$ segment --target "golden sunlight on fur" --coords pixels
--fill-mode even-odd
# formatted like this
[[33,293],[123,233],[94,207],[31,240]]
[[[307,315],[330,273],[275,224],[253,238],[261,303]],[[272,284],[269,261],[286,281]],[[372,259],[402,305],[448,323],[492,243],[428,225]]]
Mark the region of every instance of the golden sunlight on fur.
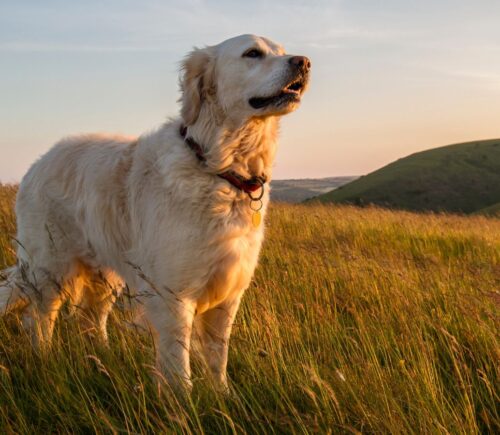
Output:
[[115,299],[125,284],[142,299],[146,320],[157,336],[158,363],[172,387],[190,387],[190,342],[194,325],[202,352],[215,382],[222,390],[227,388],[226,364],[231,327],[242,296],[249,284],[257,263],[265,226],[251,216],[257,213],[265,214],[269,198],[269,182],[275,154],[279,117],[296,109],[308,82],[310,62],[306,57],[287,55],[281,46],[265,38],[243,34],[218,45],[195,50],[186,57],[181,72],[181,117],[167,123],[154,132],[133,139],[100,135],[83,135],[63,139],[35,163],[22,180],[17,198],[18,264],[6,272],[9,279],[0,288],[0,303],[4,310],[21,305],[28,310],[34,342],[42,347],[50,342],[55,321],[62,303],[78,304],[105,340],[106,321]]

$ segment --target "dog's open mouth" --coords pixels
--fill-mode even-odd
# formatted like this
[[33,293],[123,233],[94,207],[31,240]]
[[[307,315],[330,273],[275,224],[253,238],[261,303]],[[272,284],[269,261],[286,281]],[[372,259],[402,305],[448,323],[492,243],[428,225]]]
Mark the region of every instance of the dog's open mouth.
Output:
[[289,103],[294,102],[300,101],[301,94],[305,87],[306,81],[304,77],[299,77],[301,78],[296,79],[287,85],[277,94],[273,96],[265,97],[254,97],[249,99],[249,104],[255,109],[260,109],[266,107],[270,105],[281,106]]

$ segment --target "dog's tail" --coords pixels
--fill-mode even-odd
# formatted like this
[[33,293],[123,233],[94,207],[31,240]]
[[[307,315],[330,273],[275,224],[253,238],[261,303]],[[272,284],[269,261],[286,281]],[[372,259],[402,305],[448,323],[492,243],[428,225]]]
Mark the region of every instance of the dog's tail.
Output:
[[22,290],[16,283],[17,274],[18,274],[17,266],[13,266],[0,272],[0,316],[10,311],[17,310],[22,310],[29,302],[27,298],[23,294]]

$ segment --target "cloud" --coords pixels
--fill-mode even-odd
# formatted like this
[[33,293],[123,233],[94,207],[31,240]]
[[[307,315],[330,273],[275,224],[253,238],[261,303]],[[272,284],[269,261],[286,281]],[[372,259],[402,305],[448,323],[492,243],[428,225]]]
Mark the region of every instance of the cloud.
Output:
[[130,45],[92,45],[77,43],[65,43],[43,42],[39,43],[33,42],[5,42],[0,44],[0,52],[126,52],[149,51],[164,51],[166,47],[147,45],[136,46]]
[[377,27],[377,24],[358,23],[354,16],[346,21],[345,5],[339,1],[276,0],[272,2],[257,0],[253,2],[188,0],[180,1],[145,0],[141,2],[112,0],[104,3],[93,0],[71,4],[55,0],[48,0],[40,4],[31,1],[29,5],[18,2],[2,7],[0,20],[0,51],[8,52],[89,51],[143,51],[176,50],[183,52],[193,44],[211,44],[241,33],[254,33],[263,34],[293,47],[314,47],[327,50],[365,41],[392,41],[403,38],[408,33],[401,30]]
[[476,70],[456,70],[452,71],[444,71],[444,74],[461,80],[465,80],[476,85],[489,90],[494,91],[500,91],[500,72],[494,72],[490,70],[486,71]]

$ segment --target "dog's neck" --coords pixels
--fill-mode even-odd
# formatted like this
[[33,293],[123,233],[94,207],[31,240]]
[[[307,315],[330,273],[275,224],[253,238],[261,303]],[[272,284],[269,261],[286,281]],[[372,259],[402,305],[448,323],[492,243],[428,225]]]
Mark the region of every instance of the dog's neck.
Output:
[[252,118],[239,125],[233,125],[227,121],[218,125],[212,121],[203,123],[203,119],[210,119],[210,116],[201,116],[196,123],[187,127],[187,135],[193,139],[202,146],[208,168],[215,173],[231,170],[246,178],[254,176],[260,176],[270,180],[276,150],[277,136],[279,128],[279,117]]

